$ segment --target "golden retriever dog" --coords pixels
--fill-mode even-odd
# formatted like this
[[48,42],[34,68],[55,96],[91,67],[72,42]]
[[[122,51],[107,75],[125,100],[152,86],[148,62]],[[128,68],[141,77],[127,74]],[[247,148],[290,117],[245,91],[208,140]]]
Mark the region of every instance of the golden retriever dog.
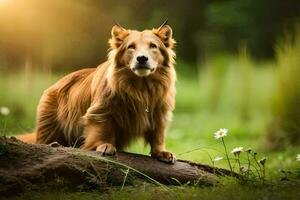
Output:
[[175,53],[174,49],[175,41],[172,36],[172,28],[165,23],[158,28],[143,31],[129,30],[125,29],[119,25],[115,25],[112,29],[109,41],[110,47],[107,61],[95,68],[83,69],[72,73],[64,77],[44,92],[38,106],[35,133],[18,137],[24,141],[41,144],[47,144],[55,142],[65,146],[75,146],[87,150],[95,150],[100,152],[104,155],[112,155],[128,146],[131,142],[140,137],[144,138],[146,144],[151,144],[151,156],[165,162],[175,163],[175,156],[165,149],[164,142],[168,126],[170,122],[175,103],[175,86],[176,74],[174,66]]

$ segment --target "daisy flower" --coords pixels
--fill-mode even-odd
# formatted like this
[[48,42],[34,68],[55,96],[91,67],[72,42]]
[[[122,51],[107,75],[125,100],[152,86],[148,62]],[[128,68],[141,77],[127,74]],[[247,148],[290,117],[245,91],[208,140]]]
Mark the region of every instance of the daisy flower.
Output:
[[222,128],[215,133],[214,134],[215,139],[223,138],[223,137],[227,136],[228,129],[224,128]]
[[297,154],[296,160],[299,162],[300,162],[300,154]]
[[218,156],[214,158],[213,161],[215,162],[219,161],[223,159],[223,157]]
[[4,116],[8,116],[10,113],[10,111],[8,107],[0,107],[0,114]]
[[230,152],[233,153],[234,155],[238,155],[243,151],[243,147],[236,147]]

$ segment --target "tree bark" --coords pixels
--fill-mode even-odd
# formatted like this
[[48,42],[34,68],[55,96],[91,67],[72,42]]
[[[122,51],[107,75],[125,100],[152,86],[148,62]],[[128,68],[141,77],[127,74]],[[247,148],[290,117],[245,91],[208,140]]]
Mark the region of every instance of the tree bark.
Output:
[[123,152],[118,152],[116,156],[108,157],[103,157],[96,152],[92,151],[85,151],[80,149],[49,145],[35,145],[23,143],[15,138],[0,137],[0,195],[15,195],[22,192],[34,190],[35,191],[69,189],[78,191],[87,190],[104,190],[112,186],[136,185],[146,181],[164,187],[170,184],[174,185],[183,184],[213,185],[218,182],[219,176],[230,175],[236,176],[236,174],[232,174],[227,170],[183,160],[178,160],[173,164],[166,164],[148,156]]

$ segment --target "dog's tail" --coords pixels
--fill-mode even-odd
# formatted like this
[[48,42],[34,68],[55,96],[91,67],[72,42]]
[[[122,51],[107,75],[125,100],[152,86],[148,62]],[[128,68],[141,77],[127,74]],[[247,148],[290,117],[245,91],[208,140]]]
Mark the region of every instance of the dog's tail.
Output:
[[24,134],[16,136],[16,138],[24,142],[34,144],[36,143],[36,133],[26,133],[28,134]]

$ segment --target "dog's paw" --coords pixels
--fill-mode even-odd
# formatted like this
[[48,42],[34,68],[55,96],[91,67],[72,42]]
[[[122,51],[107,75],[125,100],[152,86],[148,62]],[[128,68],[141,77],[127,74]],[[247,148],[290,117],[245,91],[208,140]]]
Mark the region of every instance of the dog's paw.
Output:
[[109,155],[109,156],[117,154],[116,153],[116,149],[112,144],[108,143],[105,143],[100,145],[96,148],[97,153],[98,152],[102,154],[100,155]]
[[174,154],[168,151],[160,151],[155,153],[154,154],[153,152],[151,156],[156,158],[161,161],[168,163],[173,164],[175,163],[176,159],[175,155],[172,155]]

